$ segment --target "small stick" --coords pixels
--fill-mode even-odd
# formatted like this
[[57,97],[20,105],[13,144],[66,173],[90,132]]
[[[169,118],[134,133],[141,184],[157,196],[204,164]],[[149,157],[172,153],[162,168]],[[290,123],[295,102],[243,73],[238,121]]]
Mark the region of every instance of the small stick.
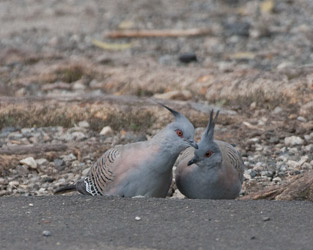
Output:
[[201,36],[205,35],[212,34],[212,30],[211,29],[201,28],[193,28],[195,29],[177,30],[131,30],[115,31],[109,32],[105,37],[117,39],[120,38],[130,38],[134,37],[135,38],[156,37],[169,37],[190,36]]

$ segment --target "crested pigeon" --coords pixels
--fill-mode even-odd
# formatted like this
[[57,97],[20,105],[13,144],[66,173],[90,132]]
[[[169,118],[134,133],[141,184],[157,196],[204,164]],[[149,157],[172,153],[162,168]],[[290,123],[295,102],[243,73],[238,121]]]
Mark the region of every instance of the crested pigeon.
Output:
[[198,149],[187,148],[178,159],[177,168],[175,174],[176,185],[182,194],[189,198],[200,199],[234,199],[239,195],[243,181],[244,163],[238,151],[230,144],[223,141],[214,140],[214,132],[215,122],[218,116],[219,110],[216,114],[215,119],[213,119],[213,111],[212,109],[209,122],[198,145]]
[[118,145],[106,151],[91,168],[86,177],[80,180],[74,185],[67,186],[56,191],[58,193],[65,191],[76,190],[83,194],[95,196],[98,195],[109,195],[125,197],[143,196],[148,197],[166,197],[172,180],[172,168],[181,151],[190,146],[196,148],[198,147],[194,140],[194,127],[188,119],[180,113],[162,104],[159,104],[171,112],[175,118],[175,121],[169,124],[150,140],[123,145]]

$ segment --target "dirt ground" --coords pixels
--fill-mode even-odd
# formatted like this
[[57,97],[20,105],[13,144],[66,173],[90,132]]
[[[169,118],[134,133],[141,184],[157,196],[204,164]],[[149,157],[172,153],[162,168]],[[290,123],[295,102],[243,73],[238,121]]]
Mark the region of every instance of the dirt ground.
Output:
[[[127,2],[119,0],[109,1],[92,0],[88,1],[73,1],[7,0],[0,3],[0,195],[50,195],[57,187],[78,180],[100,155],[108,148],[116,144],[132,142],[149,138],[172,119],[169,114],[150,101],[156,98],[186,114],[198,129],[195,137],[199,138],[211,108],[222,110],[217,127],[216,137],[237,145],[247,167],[242,195],[262,190],[267,186],[281,185],[296,175],[301,175],[313,169],[313,0],[266,0],[262,1],[218,0],[197,1],[183,0],[173,2],[140,0]],[[186,31],[190,29],[206,29],[206,33],[198,36],[109,38],[110,32],[136,30],[171,30]],[[187,54],[195,54],[198,60],[188,63],[180,61],[179,57]],[[104,126],[111,126],[110,134],[98,135]],[[32,157],[37,164],[19,162],[28,157]]]

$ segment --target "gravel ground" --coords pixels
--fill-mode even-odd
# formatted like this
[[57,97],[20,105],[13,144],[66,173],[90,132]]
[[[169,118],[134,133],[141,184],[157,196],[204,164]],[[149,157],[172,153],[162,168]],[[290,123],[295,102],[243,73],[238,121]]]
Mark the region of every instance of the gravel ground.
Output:
[[[273,135],[263,139],[257,136],[251,138],[247,138],[240,144],[245,146],[244,148],[238,147],[243,156],[243,159],[246,166],[244,188],[242,194],[252,192],[264,187],[283,183],[288,177],[300,174],[308,170],[313,169],[313,144],[311,143],[313,139],[313,132],[302,137],[298,136],[291,136],[280,138]],[[67,154],[59,153],[58,156],[50,158],[41,158],[25,157],[14,167],[7,170],[5,176],[0,178],[0,195],[45,195],[52,194],[55,189],[68,183],[73,183],[85,175],[97,158],[97,156],[94,152],[81,156],[74,152]],[[120,144],[148,139],[144,134],[137,134],[133,132],[114,132],[110,127],[106,127],[99,134],[89,129],[89,125],[87,121],[82,121],[74,128],[51,127],[41,128],[6,128],[1,130],[0,135],[0,142],[3,148],[16,145],[53,144],[66,144],[72,142],[82,143],[88,145],[96,143],[109,147]],[[220,126],[216,126],[217,134],[222,134],[224,129]],[[198,128],[195,135],[199,138],[204,128]],[[176,197],[182,197],[180,194]]]

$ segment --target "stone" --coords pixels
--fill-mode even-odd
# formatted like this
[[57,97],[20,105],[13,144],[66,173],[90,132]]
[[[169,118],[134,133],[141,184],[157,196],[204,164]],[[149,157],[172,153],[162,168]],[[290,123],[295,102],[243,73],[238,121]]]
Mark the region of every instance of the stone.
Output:
[[272,112],[272,114],[278,114],[282,112],[282,108],[278,106],[276,107],[275,108]]
[[312,165],[309,163],[305,162],[302,166],[301,168],[305,170],[312,170],[313,169],[313,165]]
[[36,161],[37,165],[46,165],[48,162],[48,160],[44,158],[42,158],[34,160]]
[[4,178],[0,177],[0,185],[5,185],[7,182]]
[[270,221],[270,217],[263,216],[262,219],[264,221]]
[[34,159],[33,157],[28,157],[26,158],[21,160],[20,163],[24,164],[28,166],[33,169],[36,169],[37,167],[37,163]]
[[302,116],[298,116],[297,119],[299,121],[303,122],[307,122],[307,120],[303,117]]
[[85,90],[86,88],[86,86],[79,80],[75,82],[75,84],[74,82],[72,86],[73,90]]
[[62,160],[66,162],[76,160],[76,156],[71,153],[67,155],[62,155],[61,158],[64,159]]
[[275,177],[274,179],[273,177],[273,182],[278,183],[282,182],[281,181],[281,178],[279,177]]
[[280,63],[277,67],[278,70],[283,70],[287,68],[294,67],[292,63],[287,61],[284,61]]
[[234,70],[234,63],[232,62],[222,62],[224,61],[220,62],[217,65],[219,70],[224,73],[231,72]]
[[309,142],[310,141],[312,140],[313,142],[313,132],[307,135],[304,135],[305,140]]
[[64,170],[65,168],[65,164],[64,160],[60,159],[54,159],[54,164],[56,169],[60,171]]
[[51,236],[51,232],[47,230],[44,230],[42,233],[42,235],[46,237]]
[[274,136],[272,136],[269,141],[271,143],[275,144],[279,143],[279,138]]
[[113,131],[111,127],[110,126],[107,126],[103,127],[100,133],[100,135],[106,136],[110,136],[113,135]]
[[12,187],[17,187],[19,184],[19,182],[17,181],[11,181],[7,184]]
[[292,160],[288,160],[287,163],[288,167],[292,169],[294,169],[299,165],[298,162]]
[[84,133],[80,132],[75,132],[71,133],[73,140],[80,141],[86,139],[87,137]]
[[305,141],[301,138],[297,136],[289,136],[291,137],[286,137],[284,140],[285,145],[293,146],[296,145],[302,145],[304,142]]
[[256,108],[257,104],[256,102],[252,102],[250,105],[250,109],[254,110]]
[[257,174],[255,170],[251,169],[250,169],[246,172],[252,177],[250,178],[254,178]]
[[160,57],[158,61],[159,61],[160,64],[165,65],[169,65],[173,64],[174,58],[170,55],[164,55]]
[[79,127],[88,128],[90,127],[89,123],[86,121],[80,121],[78,124]]

